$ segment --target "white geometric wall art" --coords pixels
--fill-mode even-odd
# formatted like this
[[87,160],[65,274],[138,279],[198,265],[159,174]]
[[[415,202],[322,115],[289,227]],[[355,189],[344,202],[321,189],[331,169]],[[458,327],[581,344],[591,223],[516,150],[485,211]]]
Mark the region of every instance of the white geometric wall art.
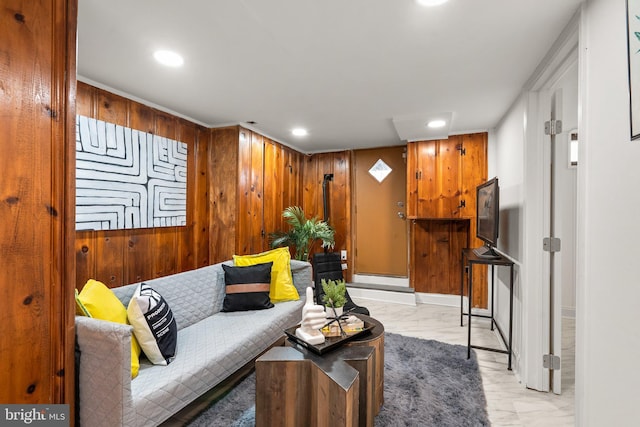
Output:
[[76,118],[76,230],[108,230],[186,225],[187,163],[187,145],[181,142],[79,115]]

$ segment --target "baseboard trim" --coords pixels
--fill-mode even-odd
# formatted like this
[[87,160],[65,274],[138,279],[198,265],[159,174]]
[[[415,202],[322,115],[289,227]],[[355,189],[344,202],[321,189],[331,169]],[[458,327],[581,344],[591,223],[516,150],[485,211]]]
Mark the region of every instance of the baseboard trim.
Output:
[[354,288],[347,285],[349,295],[355,298],[377,301],[401,304],[415,306],[416,302],[415,294],[407,292],[396,292],[365,288]]
[[[423,293],[415,292],[416,299],[416,303],[421,304],[429,304],[454,307],[460,307],[460,296],[458,295],[427,293]],[[473,307],[472,314],[490,315],[490,309],[474,308]],[[468,305],[468,297],[463,297],[463,309],[466,313]]]
[[385,285],[394,286],[409,287],[409,279],[406,277],[402,277],[382,276],[374,275],[354,274],[352,280],[355,283],[364,284],[368,284]]
[[460,296],[456,295],[439,294],[429,293],[422,293],[416,292],[416,299],[417,303],[424,304],[430,304],[448,306],[460,306]]

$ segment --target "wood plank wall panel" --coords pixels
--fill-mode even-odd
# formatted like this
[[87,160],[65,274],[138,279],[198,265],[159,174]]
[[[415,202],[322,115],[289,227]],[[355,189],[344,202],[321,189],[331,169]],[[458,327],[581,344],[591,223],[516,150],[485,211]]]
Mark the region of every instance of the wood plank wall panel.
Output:
[[[419,192],[418,183],[419,181],[416,176],[416,171],[417,167],[413,168],[408,165],[407,170],[406,214],[408,218],[414,218],[418,216],[418,196]],[[418,143],[409,143],[407,146],[407,159],[418,159]]]
[[236,246],[233,254],[246,254],[251,253],[252,240],[250,227],[252,214],[251,210],[252,192],[252,160],[251,156],[252,150],[252,132],[241,129],[239,134],[238,153],[238,164],[233,166],[238,167],[238,206],[236,236]]
[[[211,131],[203,127],[199,127],[197,131],[196,138],[198,142],[195,152],[195,186],[194,205],[200,208],[188,211],[188,215],[193,215],[189,222],[192,226],[193,230],[193,246],[189,246],[194,252],[194,256],[195,268],[205,267],[211,263],[209,246],[210,228],[211,224],[209,220],[211,207],[210,205],[209,166],[209,148],[212,143],[212,138]],[[192,199],[188,198],[188,203]],[[184,266],[180,269],[184,270]]]
[[[488,179],[487,172],[487,147],[488,135],[485,131],[481,133],[466,134],[460,136],[462,145],[465,151],[464,162],[465,166],[462,171],[462,196],[466,202],[466,207],[461,210],[461,217],[469,218],[470,222],[469,233],[469,243],[467,247],[478,247],[483,245],[482,241],[476,237],[477,222],[476,217],[476,188],[479,183],[483,183]],[[473,307],[488,307],[488,267],[483,265],[476,265],[473,272],[474,278],[474,286]]]
[[250,196],[249,207],[250,211],[247,223],[243,224],[248,229],[246,234],[249,238],[249,245],[246,251],[239,253],[239,255],[253,254],[261,252],[266,249],[266,241],[264,231],[264,200],[263,195],[264,173],[264,137],[256,132],[251,132],[251,157],[250,161],[251,175],[249,198]]
[[155,254],[153,241],[149,233],[148,229],[135,229],[126,231],[126,245],[124,248],[124,278],[123,283],[135,283],[140,282],[150,277],[154,277],[154,262]]
[[208,184],[210,201],[209,220],[209,255],[211,263],[215,263],[230,259],[236,251],[237,233],[237,224],[241,211],[241,203],[244,199],[244,192],[240,190],[239,183],[249,182],[245,174],[246,170],[238,167],[240,160],[240,154],[247,142],[246,131],[244,135],[238,131],[238,127],[211,129],[211,150],[209,150],[208,173],[209,177]]
[[417,292],[456,295],[460,294],[460,260],[462,249],[468,246],[468,240],[469,220],[414,220],[412,224],[412,232],[419,245],[412,244],[412,263],[420,274],[411,275],[411,285]]
[[289,175],[289,168],[285,166],[288,163],[284,157],[285,151],[282,146],[266,138],[265,137],[264,150],[264,208],[263,212],[265,237],[264,242],[264,250],[269,249],[269,234],[277,230],[282,230],[282,215],[284,200],[285,180],[285,176]]
[[[195,251],[195,234],[194,219],[196,215],[195,210],[187,209],[186,218],[186,226],[177,229],[176,240],[177,263],[176,267],[176,271],[186,271],[196,268]],[[196,165],[197,151],[199,147],[195,146],[193,155],[187,157],[187,182],[191,182],[195,189],[187,194],[187,206],[195,206],[196,196],[203,190],[199,185],[201,181],[197,180],[196,177],[200,172]],[[177,122],[177,140],[196,140],[197,127],[189,126],[185,126],[183,122]],[[207,205],[205,198],[205,204],[200,206],[206,207]]]
[[[187,226],[123,230],[89,231],[77,232],[75,246],[77,266],[76,285],[79,290],[89,278],[97,279],[112,287],[120,286],[195,268],[198,265],[209,265],[208,202],[208,147],[210,140],[210,132],[198,125],[123,97],[79,82],[77,97],[77,113],[83,115],[184,142],[188,145]],[[196,262],[196,253],[200,258]]]
[[[124,250],[125,244],[125,236],[121,229],[117,232],[100,230],[94,233],[95,239],[93,244],[97,255],[96,262],[96,276],[94,279],[99,280],[109,287],[117,287],[125,284],[124,277],[124,260],[126,259]],[[86,282],[89,278],[83,278],[82,285]]]
[[319,178],[321,173],[319,158],[328,156],[325,154],[316,154],[318,155],[307,156],[304,160],[302,178],[303,191],[302,206],[305,212],[308,217],[316,216],[321,217],[322,215],[321,192],[321,182],[322,178]]
[[2,279],[0,286],[2,329],[0,336],[0,352],[3,368],[0,372],[0,402],[26,404],[69,403],[73,401],[73,286],[75,270],[73,247],[74,233],[68,229],[74,216],[74,190],[67,191],[67,183],[75,181],[74,149],[75,43],[77,4],[75,0],[45,0],[34,2],[7,0],[0,11],[0,76],[0,118],[0,146],[4,154],[0,157],[0,247],[2,251]]
[[[351,231],[352,227],[351,196],[351,172],[352,154],[348,151],[316,154],[304,158],[303,180],[303,192],[302,207],[308,217],[316,216],[321,219],[323,218],[323,203],[322,182],[325,174],[334,174],[333,181],[329,183],[329,219],[336,232],[336,244],[333,251],[345,250],[352,254],[352,238]],[[349,262],[348,268],[344,273],[345,280],[350,281],[352,273],[352,266]],[[313,252],[319,252],[323,249],[318,245]]]
[[[336,229],[336,250],[346,249],[348,253],[352,253],[350,244],[351,240],[351,171],[350,150],[334,153],[332,161],[333,171],[334,176],[333,181],[328,184],[329,188],[330,202],[330,224]],[[349,264],[349,268],[353,267]],[[348,273],[352,272],[349,269]]]

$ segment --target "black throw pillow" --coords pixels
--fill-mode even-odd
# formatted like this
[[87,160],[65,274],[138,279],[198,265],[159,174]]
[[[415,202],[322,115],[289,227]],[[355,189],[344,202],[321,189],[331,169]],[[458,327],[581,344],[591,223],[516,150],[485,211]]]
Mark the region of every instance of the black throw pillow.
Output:
[[225,288],[226,294],[223,303],[222,311],[226,312],[256,310],[267,309],[274,307],[270,300],[269,295],[271,279],[272,262],[243,267],[222,265],[225,273]]

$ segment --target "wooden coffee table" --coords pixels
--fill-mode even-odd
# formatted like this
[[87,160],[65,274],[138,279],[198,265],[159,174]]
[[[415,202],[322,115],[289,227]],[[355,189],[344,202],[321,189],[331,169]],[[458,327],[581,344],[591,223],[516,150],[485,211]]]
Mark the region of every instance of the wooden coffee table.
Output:
[[375,319],[369,316],[358,314],[358,316],[366,322],[375,325],[370,334],[363,335],[355,338],[351,341],[347,342],[344,346],[364,346],[373,347],[375,351],[375,387],[374,391],[375,405],[375,415],[377,415],[384,401],[384,327],[382,323]]
[[383,402],[384,370],[384,327],[380,322],[368,316],[359,315],[362,319],[375,325],[372,331],[320,356],[289,340],[285,340],[285,347],[274,347],[256,360],[256,426],[296,426],[300,425],[355,426],[373,426],[374,418],[378,413]]

